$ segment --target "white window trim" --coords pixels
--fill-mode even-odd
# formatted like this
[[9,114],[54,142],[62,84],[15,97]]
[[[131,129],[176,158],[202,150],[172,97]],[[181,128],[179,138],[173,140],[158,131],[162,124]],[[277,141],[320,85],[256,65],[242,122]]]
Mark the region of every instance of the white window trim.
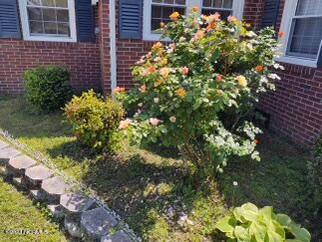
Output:
[[[315,59],[304,58],[302,57],[288,56],[286,53],[289,40],[292,23],[293,16],[294,16],[296,11],[298,0],[286,0],[285,3],[282,20],[280,28],[280,32],[284,32],[286,36],[284,36],[279,39],[281,44],[280,50],[279,52],[281,53],[281,57],[280,57],[275,60],[286,63],[316,68],[317,66],[318,57]],[[319,56],[319,54],[321,50],[321,45],[320,43],[320,48],[317,56]]]
[[76,26],[75,7],[75,0],[68,0],[69,17],[70,27],[70,31],[71,35],[70,37],[50,36],[42,35],[36,36],[32,36],[30,33],[29,23],[28,19],[27,8],[27,0],[19,0],[19,5],[20,15],[22,27],[23,38],[24,40],[37,41],[58,42],[76,42],[77,40]]
[[[144,0],[144,4],[143,23],[143,40],[156,41],[160,40],[161,36],[161,34],[153,33],[151,30],[151,20],[152,4],[152,0]],[[233,15],[240,19],[244,18],[243,17],[244,3],[245,0],[234,0],[233,3]],[[200,8],[202,8],[202,0],[186,0],[186,13],[188,14],[191,10],[192,8],[196,6]]]

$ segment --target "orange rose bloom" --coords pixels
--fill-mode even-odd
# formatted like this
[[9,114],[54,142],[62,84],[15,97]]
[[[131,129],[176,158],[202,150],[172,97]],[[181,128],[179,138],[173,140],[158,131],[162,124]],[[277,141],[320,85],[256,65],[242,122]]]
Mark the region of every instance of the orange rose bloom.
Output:
[[285,32],[279,32],[278,36],[280,37],[278,38],[283,38],[285,36]]
[[216,22],[213,22],[209,24],[206,29],[207,31],[208,32],[209,32],[215,29],[217,25]]
[[200,40],[204,38],[205,34],[203,30],[198,30],[194,37],[194,40]]
[[169,16],[172,21],[178,21],[181,15],[179,14],[181,13],[175,12],[173,13]]
[[265,69],[266,68],[262,65],[257,65],[259,66],[255,66],[257,67],[255,68],[257,72],[263,72]]
[[160,42],[155,43],[152,47],[152,50],[155,51],[163,47],[163,44]]
[[185,89],[181,87],[181,89],[180,87],[177,91],[177,95],[182,98],[186,96],[186,90]]
[[127,90],[123,87],[117,87],[114,89],[114,93],[123,93]]
[[153,66],[152,66],[148,68],[148,73],[151,74],[155,73],[156,72],[156,68]]
[[220,14],[216,12],[216,13],[211,15],[207,18],[207,22],[209,23],[216,22],[214,21],[218,22],[220,21],[221,14],[220,16]]

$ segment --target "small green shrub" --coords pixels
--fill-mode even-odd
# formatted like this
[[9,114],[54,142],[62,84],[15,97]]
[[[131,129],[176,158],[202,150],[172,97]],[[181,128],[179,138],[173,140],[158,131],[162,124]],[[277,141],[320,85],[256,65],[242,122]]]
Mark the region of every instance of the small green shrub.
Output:
[[26,91],[27,98],[30,103],[41,109],[45,111],[54,111],[64,106],[65,103],[71,98],[72,94],[72,89],[70,85],[70,76],[69,72],[65,68],[53,66],[46,67],[39,67],[25,72],[24,76]]
[[74,96],[70,103],[67,104],[64,109],[65,115],[70,123],[72,124],[75,135],[80,142],[99,151],[105,150],[113,151],[118,143],[118,131],[119,124],[125,114],[121,104],[110,99],[105,100],[102,98],[97,96],[93,90],[88,91],[90,92],[85,92],[79,97]]
[[275,214],[272,207],[266,207],[259,209],[253,204],[247,203],[239,207],[235,208],[232,213],[221,220],[216,224],[216,228],[225,234],[229,242],[230,241],[269,241],[298,241],[308,242],[311,240],[311,236],[309,232],[292,221],[290,217],[284,214]]

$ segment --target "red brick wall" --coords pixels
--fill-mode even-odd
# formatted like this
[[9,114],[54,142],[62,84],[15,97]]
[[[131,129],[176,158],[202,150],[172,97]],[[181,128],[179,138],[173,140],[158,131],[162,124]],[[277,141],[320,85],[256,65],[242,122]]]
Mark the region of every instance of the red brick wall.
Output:
[[111,93],[110,67],[110,35],[109,28],[110,30],[109,23],[109,7],[108,0],[100,0],[98,4],[98,25],[100,32],[98,39],[99,45],[99,55],[98,60],[100,61],[101,69],[101,80],[102,84],[101,85],[105,94],[107,95]]
[[71,84],[75,89],[80,90],[91,88],[100,89],[100,72],[99,51],[98,44],[94,43],[66,43],[13,40],[7,40],[0,40],[0,94],[6,93],[15,94],[22,93],[24,89],[22,76],[25,71],[40,65],[57,65],[67,67],[71,73]]

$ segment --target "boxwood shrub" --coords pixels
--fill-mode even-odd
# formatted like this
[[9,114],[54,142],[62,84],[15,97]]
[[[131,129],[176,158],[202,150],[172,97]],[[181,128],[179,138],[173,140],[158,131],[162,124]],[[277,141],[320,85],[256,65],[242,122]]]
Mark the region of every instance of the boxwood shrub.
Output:
[[99,152],[104,151],[109,151],[107,152],[115,151],[118,147],[118,130],[120,122],[125,114],[123,107],[120,103],[109,98],[107,100],[95,94],[95,93],[92,89],[88,92],[84,92],[80,97],[74,96],[70,103],[67,104],[64,109],[65,115],[70,123],[72,124],[74,133],[78,140],[83,144],[94,149],[94,150]]
[[42,66],[26,71],[24,75],[26,94],[28,101],[35,106],[40,109],[48,112],[57,110],[62,107],[71,98],[72,94],[72,89],[70,85],[70,74],[68,70],[62,67],[52,66]]

